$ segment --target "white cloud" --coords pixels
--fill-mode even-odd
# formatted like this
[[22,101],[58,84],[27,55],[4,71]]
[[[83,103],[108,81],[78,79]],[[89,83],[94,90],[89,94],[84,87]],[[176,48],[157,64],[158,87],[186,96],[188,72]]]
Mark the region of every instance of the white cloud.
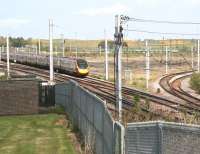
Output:
[[143,6],[151,8],[155,8],[162,7],[168,9],[170,7],[176,6],[174,7],[178,8],[183,6],[186,7],[195,7],[195,6],[200,4],[200,0],[164,0],[166,1],[160,0],[135,0],[135,4],[141,6]]
[[3,28],[15,28],[29,23],[31,21],[24,19],[13,18],[9,18],[7,19],[0,19],[0,27]]
[[198,0],[183,0],[189,4],[193,5],[197,5],[200,4],[200,1]]
[[84,15],[90,16],[105,15],[111,15],[116,14],[127,13],[129,10],[129,8],[125,5],[118,3],[116,4],[115,4],[109,7],[94,8],[90,8],[86,9],[80,11],[79,14]]
[[136,5],[145,6],[152,7],[156,7],[162,4],[164,1],[160,0],[137,0],[135,1]]

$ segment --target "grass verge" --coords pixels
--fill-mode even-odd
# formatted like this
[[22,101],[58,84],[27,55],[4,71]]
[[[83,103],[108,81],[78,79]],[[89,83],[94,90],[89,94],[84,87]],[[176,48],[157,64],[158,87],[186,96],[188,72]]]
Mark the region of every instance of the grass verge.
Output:
[[65,116],[56,114],[44,114],[42,115],[19,116],[0,117],[0,153],[5,154],[67,154],[74,154],[76,153],[67,133],[71,132],[65,127],[63,123]]

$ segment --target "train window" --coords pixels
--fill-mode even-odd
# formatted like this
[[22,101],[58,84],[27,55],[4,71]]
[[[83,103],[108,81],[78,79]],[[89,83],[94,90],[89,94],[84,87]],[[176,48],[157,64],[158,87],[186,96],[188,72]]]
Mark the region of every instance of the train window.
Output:
[[81,69],[85,69],[89,66],[88,65],[86,61],[82,59],[78,59],[77,62],[78,67]]

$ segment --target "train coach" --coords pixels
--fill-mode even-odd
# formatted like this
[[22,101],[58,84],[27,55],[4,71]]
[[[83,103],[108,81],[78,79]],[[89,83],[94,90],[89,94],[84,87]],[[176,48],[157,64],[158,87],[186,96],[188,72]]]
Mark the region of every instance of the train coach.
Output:
[[[53,59],[54,63],[54,69],[57,71],[64,73],[81,77],[87,76],[89,73],[89,67],[87,61],[83,59],[77,58],[60,57],[56,57],[56,55]],[[49,56],[38,55],[32,54],[23,53],[19,53],[13,54],[15,53],[10,53],[10,61],[13,62],[34,66],[42,68],[49,68]],[[6,53],[2,53],[1,56],[2,60],[6,61],[7,59]]]

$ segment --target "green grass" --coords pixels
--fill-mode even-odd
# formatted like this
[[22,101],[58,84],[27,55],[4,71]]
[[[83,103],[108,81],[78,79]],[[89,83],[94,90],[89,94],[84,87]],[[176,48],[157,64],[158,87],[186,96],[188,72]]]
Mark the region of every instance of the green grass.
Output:
[[19,116],[0,117],[0,154],[75,154],[74,148],[73,148],[72,144],[66,134],[70,132],[62,124],[57,124],[59,120],[66,118],[62,115],[52,114],[46,114],[44,115]]

